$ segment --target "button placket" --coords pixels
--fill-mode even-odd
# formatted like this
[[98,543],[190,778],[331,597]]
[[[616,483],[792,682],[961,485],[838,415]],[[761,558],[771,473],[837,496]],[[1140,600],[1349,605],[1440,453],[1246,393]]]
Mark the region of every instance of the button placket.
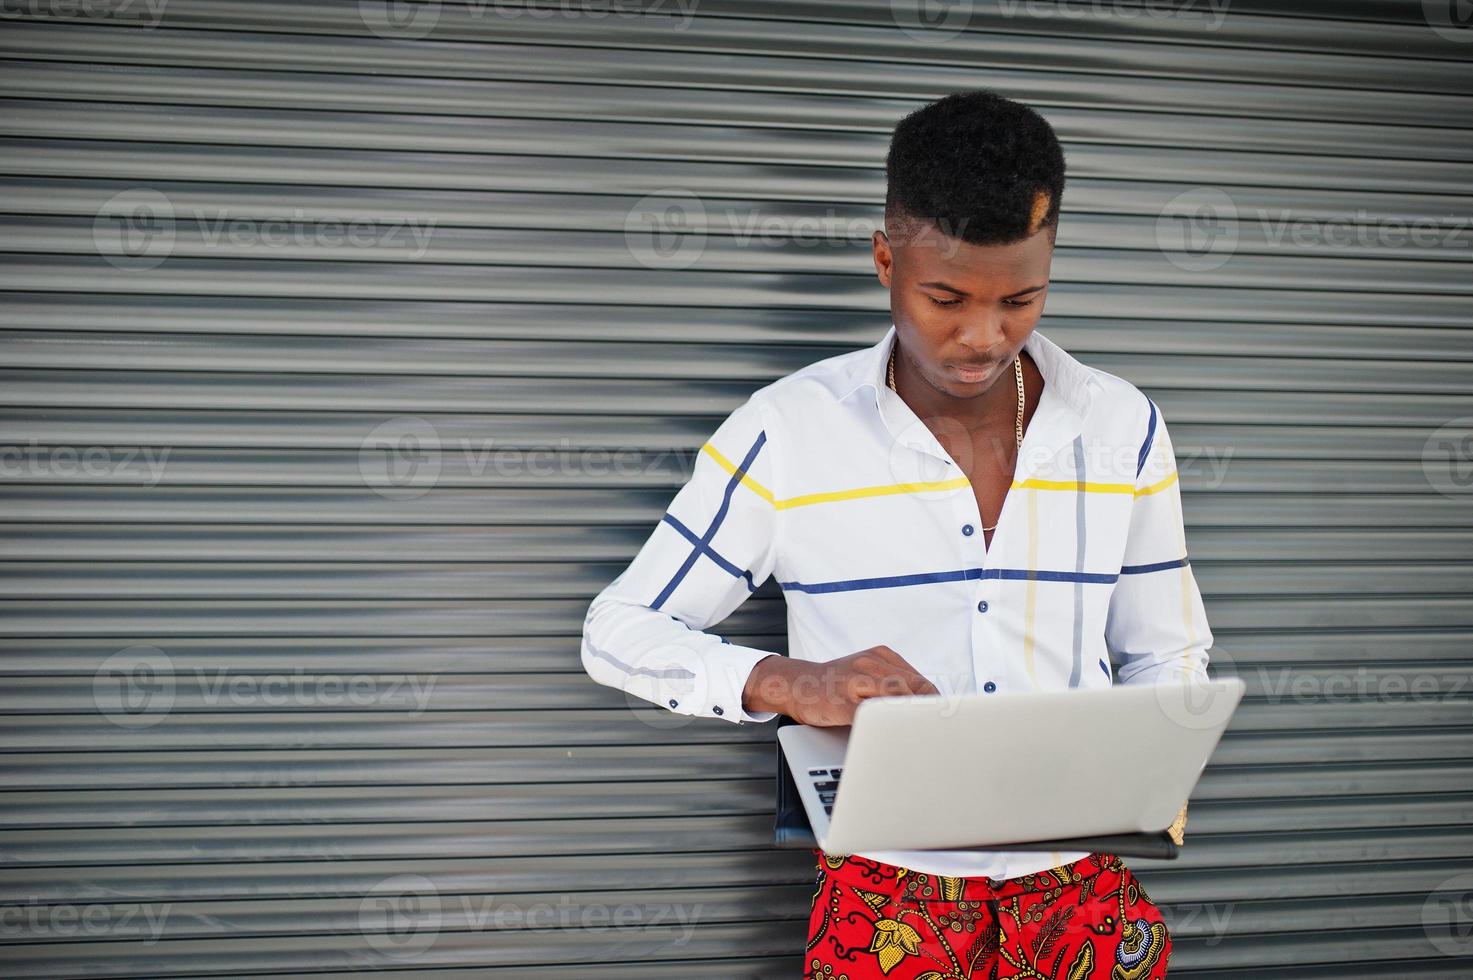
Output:
[[[980,563],[971,540],[961,548],[961,567],[971,569],[987,567],[990,551],[984,535],[978,535],[977,531],[984,526],[974,487],[934,434],[911,413],[911,417],[921,428],[921,432],[908,431],[905,435],[919,437],[919,442],[914,438],[901,438],[909,447],[943,462],[947,473],[959,475],[965,479],[965,485],[953,504],[955,517],[960,518],[961,537],[981,541]],[[975,620],[970,631],[972,649],[973,679],[975,685],[981,674],[982,652],[986,644]],[[979,576],[975,593],[978,603],[976,615],[987,612],[988,604],[982,596],[986,581]],[[1012,495],[1010,491],[1004,501],[1004,511]],[[989,680],[990,690],[995,690],[996,684]],[[994,535],[993,546],[998,541]]]
[[[975,603],[970,631],[974,690],[989,669],[985,664],[984,651],[993,645],[987,642],[988,623],[982,618],[990,608],[988,600],[983,597],[987,588],[987,580],[978,574],[974,594]],[[965,501],[961,506],[974,516],[975,524],[969,521],[963,525],[962,532],[965,537],[975,537],[980,543],[980,557],[975,554],[976,546],[969,542],[965,549],[966,554],[965,567],[985,570],[988,566],[989,550],[984,535],[975,534],[983,526],[975,495],[969,481]]]

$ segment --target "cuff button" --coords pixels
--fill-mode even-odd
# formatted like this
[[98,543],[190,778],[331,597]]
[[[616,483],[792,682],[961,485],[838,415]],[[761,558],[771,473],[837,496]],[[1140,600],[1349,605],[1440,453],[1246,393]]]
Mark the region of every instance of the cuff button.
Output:
[[713,706],[713,712],[719,716],[724,714],[723,709],[719,706]]
[[671,698],[668,703],[670,708],[677,708],[678,704],[677,700]]

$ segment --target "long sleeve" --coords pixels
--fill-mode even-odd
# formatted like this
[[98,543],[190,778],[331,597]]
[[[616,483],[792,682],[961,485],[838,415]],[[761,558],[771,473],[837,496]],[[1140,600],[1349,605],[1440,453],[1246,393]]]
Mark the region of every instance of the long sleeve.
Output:
[[1200,592],[1188,559],[1178,471],[1171,439],[1157,405],[1148,400],[1150,411],[1137,461],[1136,487],[1121,573],[1110,599],[1105,630],[1107,647],[1118,665],[1119,683],[1185,682],[1191,679],[1207,680],[1208,651],[1213,642]]
[[734,644],[706,628],[723,620],[772,575],[777,557],[779,522],[775,499],[773,430],[759,395],[755,393],[721,423],[697,455],[689,481],[676,493],[658,524],[628,566],[593,599],[584,621],[581,652],[584,669],[596,681],[683,714],[720,718],[735,723],[769,721],[776,712],[749,713],[742,707],[742,691],[755,663],[775,652]]

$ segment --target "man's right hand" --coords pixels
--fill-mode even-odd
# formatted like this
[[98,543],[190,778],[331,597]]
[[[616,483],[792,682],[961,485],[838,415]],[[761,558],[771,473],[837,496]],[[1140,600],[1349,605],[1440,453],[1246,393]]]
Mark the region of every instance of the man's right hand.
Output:
[[758,662],[749,674],[743,693],[743,707],[750,712],[773,711],[790,716],[800,723],[821,727],[851,725],[859,702],[867,698],[882,695],[939,694],[938,689],[889,646],[880,645],[822,664],[774,654]]

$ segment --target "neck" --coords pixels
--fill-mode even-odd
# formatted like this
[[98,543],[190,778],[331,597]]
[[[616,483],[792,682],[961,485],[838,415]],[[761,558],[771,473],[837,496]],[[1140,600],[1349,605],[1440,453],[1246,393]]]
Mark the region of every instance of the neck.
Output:
[[[914,368],[898,345],[897,338],[895,353],[895,380],[897,392],[920,418],[940,417],[960,423],[969,430],[1003,428],[1013,432],[1016,424],[1018,403],[1015,370],[1011,362],[987,390],[974,396],[959,398],[937,389]],[[1026,386],[1031,357],[1025,352],[1021,352]]]

